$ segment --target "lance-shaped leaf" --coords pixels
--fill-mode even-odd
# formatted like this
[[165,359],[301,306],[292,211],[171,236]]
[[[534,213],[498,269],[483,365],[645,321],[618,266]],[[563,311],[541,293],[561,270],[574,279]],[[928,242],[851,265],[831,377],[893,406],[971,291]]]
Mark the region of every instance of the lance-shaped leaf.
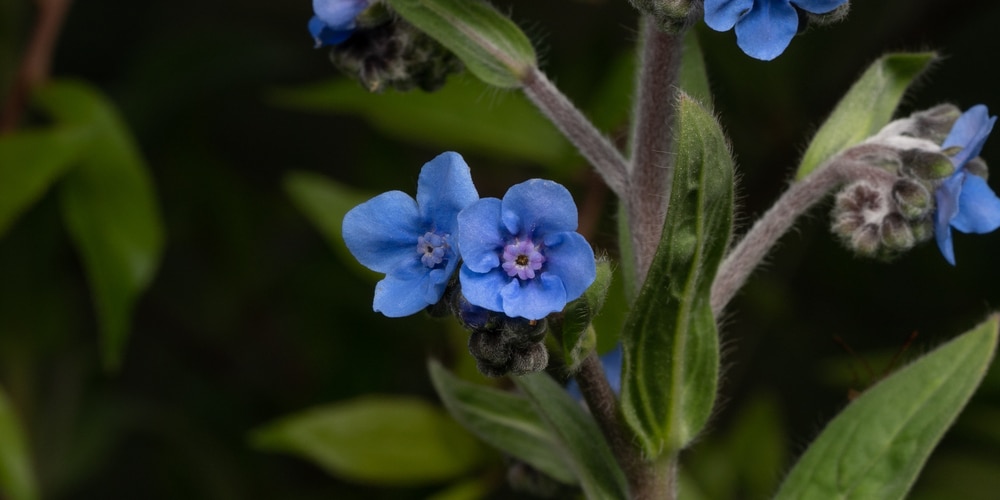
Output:
[[77,127],[62,127],[43,130],[17,132],[0,138],[0,237],[4,234],[14,220],[41,197],[55,181],[59,179],[73,163],[77,161],[89,138],[88,129]]
[[124,123],[111,103],[97,91],[82,82],[53,82],[39,89],[35,100],[60,124],[91,129],[91,140],[77,167],[67,174],[61,185],[63,216],[71,236],[81,255],[89,280],[102,332],[103,358],[106,368],[113,369],[119,365],[129,330],[133,306],[139,295],[151,282],[159,263],[164,239],[161,219],[148,169]]
[[31,465],[25,432],[19,418],[15,413],[4,391],[0,388],[0,498],[5,498],[11,500],[32,500],[39,497],[38,490]]
[[887,499],[904,498],[932,450],[968,401],[986,373],[996,348],[1000,317],[994,316],[973,330],[945,344],[867,390],[831,421],[798,462],[781,486],[776,499],[825,498],[870,498]]
[[875,61],[845,95],[814,137],[804,155],[796,175],[800,180],[825,161],[841,151],[861,142],[878,131],[891,121],[892,116],[906,90],[935,58],[935,53],[900,53],[886,55]]
[[719,365],[717,329],[709,302],[711,284],[729,241],[733,209],[733,165],[723,133],[712,115],[686,94],[681,94],[678,105],[679,131],[670,204],[661,239],[647,278],[626,323],[622,339],[624,344],[622,402],[625,419],[635,432],[648,456],[653,457],[682,448],[691,441],[707,421],[714,403]]
[[255,431],[251,437],[252,444],[259,449],[289,453],[308,459],[337,476],[356,481],[405,485],[430,484],[460,477],[480,467],[488,456],[483,446],[439,408],[422,400],[411,398],[369,396],[312,409],[282,419]]
[[522,80],[536,64],[536,54],[527,36],[509,19],[483,0],[387,0],[388,4],[404,18],[456,54],[473,74],[488,84],[505,88],[519,87]]
[[567,452],[568,462],[574,471],[581,487],[587,498],[612,500],[629,498],[626,479],[602,433],[591,415],[583,410],[581,404],[573,399],[566,390],[544,372],[513,378],[514,382],[527,396],[552,433],[558,437],[561,445]]
[[453,417],[466,428],[494,447],[533,466],[540,471],[559,481],[569,484],[576,484],[573,471],[567,464],[565,453],[558,440],[538,415],[528,400],[512,393],[462,380],[453,375],[437,361],[431,360],[428,365],[431,378],[440,398]]
[[553,328],[558,328],[562,343],[563,353],[567,367],[571,373],[576,371],[582,360],[596,348],[597,344],[596,332],[591,325],[592,320],[602,309],[612,281],[612,270],[610,262],[606,258],[602,258],[597,261],[597,272],[596,279],[580,298],[570,302],[564,309],[561,321],[553,324]]

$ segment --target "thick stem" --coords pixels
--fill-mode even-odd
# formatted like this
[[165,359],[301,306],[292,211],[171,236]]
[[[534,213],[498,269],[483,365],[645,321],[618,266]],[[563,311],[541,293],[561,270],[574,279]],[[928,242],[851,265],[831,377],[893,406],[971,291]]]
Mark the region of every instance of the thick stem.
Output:
[[668,205],[674,158],[673,143],[678,78],[683,47],[683,34],[671,34],[660,31],[654,17],[646,15],[643,19],[640,69],[638,74],[631,147],[629,189],[626,201],[636,273],[636,286],[641,287],[659,242]]
[[626,191],[628,168],[626,160],[605,135],[604,136],[542,72],[536,68],[532,68],[523,80],[523,90],[528,97],[557,127],[592,165],[615,194],[622,198]]
[[52,55],[71,0],[38,0],[38,19],[16,77],[0,114],[0,133],[8,132],[17,128],[26,105],[31,90],[47,80],[49,75]]
[[876,145],[860,145],[833,158],[801,180],[791,185],[776,202],[754,225],[726,257],[720,266],[711,290],[711,305],[714,313],[718,315],[742,286],[781,236],[790,229],[796,220],[814,205],[824,198],[827,193],[844,183],[862,179],[882,179],[894,177],[892,173],[866,162],[864,158],[882,146]]

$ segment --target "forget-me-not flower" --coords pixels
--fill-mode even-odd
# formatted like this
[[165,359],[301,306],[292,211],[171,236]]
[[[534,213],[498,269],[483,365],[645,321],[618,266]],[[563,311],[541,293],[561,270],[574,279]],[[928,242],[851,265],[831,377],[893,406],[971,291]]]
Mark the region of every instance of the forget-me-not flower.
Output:
[[989,115],[985,105],[977,105],[964,112],[955,123],[941,147],[945,151],[955,147],[961,148],[951,159],[957,170],[934,191],[937,208],[934,222],[936,240],[942,254],[950,264],[955,265],[951,228],[967,233],[984,234],[1000,228],[1000,199],[990,188],[984,178],[966,171],[967,163],[978,156],[998,117]]
[[577,209],[569,192],[559,184],[548,180],[533,179],[511,187],[502,199],[486,198],[477,201],[459,213],[459,250],[464,263],[459,273],[463,294],[470,303],[508,316],[537,320],[563,309],[568,301],[579,298],[595,279],[596,271],[593,249],[577,231]]
[[387,192],[355,207],[345,215],[342,230],[346,245],[359,262],[371,269],[387,276],[376,285],[373,308],[389,317],[400,317],[413,314],[440,300],[459,260],[455,248],[456,219],[460,211],[480,199],[471,179],[470,169],[460,154],[447,151],[425,164],[419,174],[416,200],[401,191]]
[[704,18],[707,25],[714,30],[722,32],[735,28],[738,46],[748,55],[754,58],[767,61],[774,59],[784,51],[799,29],[799,15],[795,8],[815,14],[825,14],[844,4],[848,0],[704,0]]
[[308,27],[310,33],[314,39],[317,48],[324,46],[338,44],[349,38],[356,28],[355,18],[370,5],[371,0],[313,0],[313,7],[315,15],[309,20]]

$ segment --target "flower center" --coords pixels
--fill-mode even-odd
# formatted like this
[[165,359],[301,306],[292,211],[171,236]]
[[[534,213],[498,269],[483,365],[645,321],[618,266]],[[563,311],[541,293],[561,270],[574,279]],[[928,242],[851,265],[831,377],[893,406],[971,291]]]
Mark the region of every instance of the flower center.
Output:
[[433,232],[428,232],[418,238],[416,252],[421,255],[421,261],[424,266],[428,268],[433,268],[441,264],[445,259],[446,253],[450,247],[447,240],[449,235],[439,235]]
[[545,256],[541,253],[538,247],[534,246],[530,240],[526,240],[520,241],[516,240],[513,244],[508,245],[504,247],[502,267],[509,277],[517,276],[521,280],[533,279],[538,271],[546,260]]

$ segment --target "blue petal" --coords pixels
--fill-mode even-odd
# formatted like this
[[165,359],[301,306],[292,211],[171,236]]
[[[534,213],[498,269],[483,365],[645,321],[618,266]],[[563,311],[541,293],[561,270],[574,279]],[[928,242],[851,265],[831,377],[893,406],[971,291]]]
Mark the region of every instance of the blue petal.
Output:
[[847,2],[847,0],[791,0],[791,3],[805,11],[816,14],[822,14],[827,13],[833,10]]
[[967,233],[985,234],[993,231],[1000,227],[1000,200],[990,188],[984,179],[976,175],[966,174],[959,198],[958,211],[951,221],[951,226],[960,231]]
[[989,117],[987,108],[983,105],[975,105],[962,114],[955,123],[942,145],[942,150],[957,146],[962,148],[951,160],[960,169],[971,159],[979,155],[985,142],[989,135],[997,117]]
[[512,279],[499,267],[485,273],[476,273],[463,264],[459,272],[460,281],[463,295],[469,303],[492,311],[503,312],[503,300],[500,292]]
[[544,269],[545,274],[552,274],[560,278],[565,289],[567,301],[571,301],[581,296],[596,278],[596,266],[592,248],[583,236],[575,232],[566,232],[547,235],[544,240],[546,261]]
[[705,0],[704,5],[704,20],[709,27],[717,31],[727,31],[731,29],[744,14],[752,8],[754,0]]
[[503,198],[501,215],[504,225],[511,234],[522,237],[541,236],[550,233],[569,231],[574,231],[578,226],[577,209],[571,195],[565,187],[553,181],[538,179],[533,179],[513,186],[509,189]]
[[531,320],[539,320],[551,313],[561,311],[567,303],[566,291],[560,278],[550,273],[542,273],[539,278],[524,281],[517,279],[513,279],[499,291],[503,301],[503,311],[505,315],[512,317],[521,317]]
[[[437,289],[428,273],[419,276],[404,279],[391,275],[380,281],[376,286],[373,304],[374,311],[379,312],[388,317],[402,317],[416,314],[429,305],[437,302],[440,298],[440,293],[431,302],[427,300],[428,291]],[[443,285],[440,290],[443,294]]]
[[339,31],[346,30],[353,30],[355,27],[355,18],[369,6],[369,0],[313,0],[313,8],[315,15],[323,21],[330,29]]
[[427,231],[426,223],[420,218],[416,202],[406,194],[399,191],[390,191],[382,194],[353,208],[345,215],[342,228],[342,235],[348,248],[360,263],[376,272],[389,273],[420,264],[420,256],[416,250],[417,239]]
[[[464,209],[458,214],[458,251],[466,267],[477,273],[486,273],[495,268],[499,268],[502,249],[507,239],[506,231],[501,227],[500,222],[501,200],[494,198],[484,198],[475,202]],[[488,307],[481,304],[475,304],[484,307]]]
[[348,38],[353,33],[353,29],[341,30],[335,30],[326,25],[319,17],[313,15],[308,24],[308,28],[310,33],[315,41],[315,48],[326,46],[339,44]]
[[958,200],[961,194],[963,182],[966,174],[960,170],[944,181],[935,191],[935,197],[937,208],[934,224],[935,228],[935,236],[939,249],[944,257],[950,264],[955,265],[955,260],[951,232],[951,221],[957,215],[959,208]]
[[756,0],[752,9],[736,23],[735,30],[738,46],[748,55],[754,58],[766,61],[772,60],[783,52],[788,46],[798,29],[798,15],[794,8],[785,0]]
[[459,153],[446,152],[426,163],[421,170],[418,181],[417,202],[421,213],[425,219],[433,222],[438,233],[452,233],[455,229],[456,219],[459,212],[480,198],[473,184],[469,167]]

